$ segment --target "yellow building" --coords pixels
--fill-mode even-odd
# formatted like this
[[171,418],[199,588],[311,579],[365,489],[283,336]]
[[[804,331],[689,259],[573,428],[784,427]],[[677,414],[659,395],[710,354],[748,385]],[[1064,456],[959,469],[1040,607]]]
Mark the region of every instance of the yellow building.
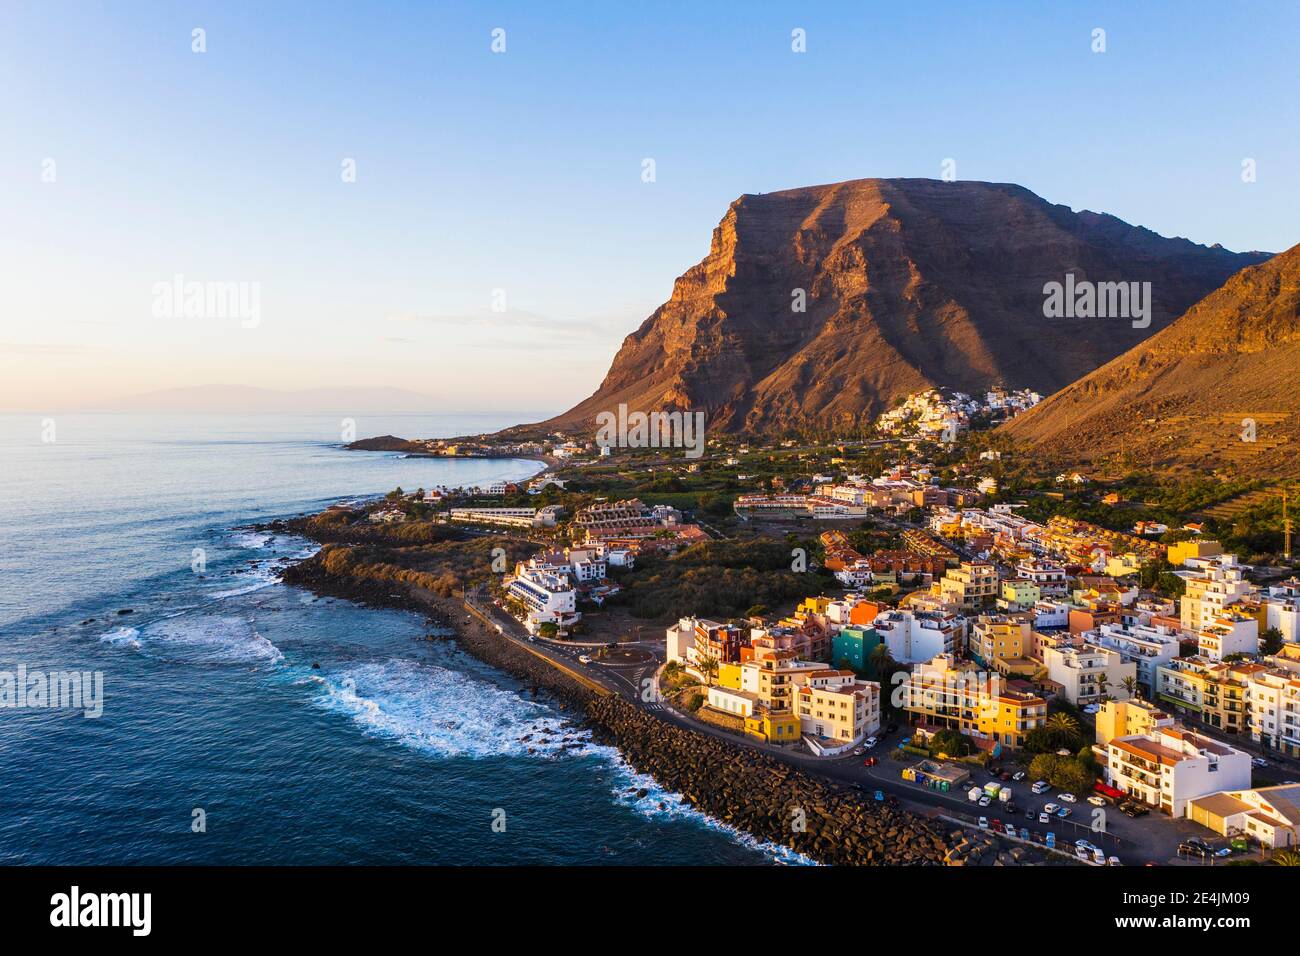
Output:
[[986,667],[995,667],[998,660],[1021,659],[1029,654],[1031,639],[1031,615],[1010,614],[1006,615],[980,615],[972,625],[968,645],[969,654]]
[[718,663],[716,686],[737,691],[741,689],[741,665],[737,663]]
[[1042,599],[1041,588],[1033,582],[1026,579],[1016,578],[1009,578],[1001,582],[1000,605],[1014,605],[1014,610],[1030,609]]
[[1183,565],[1188,558],[1205,558],[1218,556],[1223,553],[1219,541],[1209,540],[1192,539],[1169,545],[1167,555],[1167,561],[1176,567]]
[[804,734],[826,741],[829,748],[856,744],[868,735],[876,733],[880,726],[880,687],[878,683],[858,680],[852,670],[825,669],[797,675],[798,685],[795,696],[796,710]]
[[773,713],[768,711],[764,711],[745,717],[745,730],[747,734],[770,743],[792,743],[800,739],[801,729],[799,718],[792,712]]
[[993,564],[962,562],[959,567],[950,569],[944,577],[931,585],[931,593],[965,610],[977,609],[992,604],[998,594],[998,574]]
[[1230,733],[1241,733],[1249,730],[1246,702],[1251,675],[1267,669],[1262,665],[1249,662],[1228,663],[1217,662],[1199,657],[1179,658],[1156,669],[1156,690],[1158,699],[1178,709],[1192,713],[1210,725]]
[[1030,731],[1046,723],[1047,702],[1038,695],[1018,692],[1007,688],[1001,676],[980,671],[973,662],[956,662],[952,655],[942,654],[923,664],[916,665],[907,685],[904,707],[912,716],[913,722],[957,730],[971,736],[994,740],[1012,748],[1019,748]]
[[1135,699],[1122,701],[1110,700],[1103,702],[1096,718],[1096,742],[1104,747],[1113,739],[1152,733],[1157,727],[1172,726],[1175,719],[1152,703]]

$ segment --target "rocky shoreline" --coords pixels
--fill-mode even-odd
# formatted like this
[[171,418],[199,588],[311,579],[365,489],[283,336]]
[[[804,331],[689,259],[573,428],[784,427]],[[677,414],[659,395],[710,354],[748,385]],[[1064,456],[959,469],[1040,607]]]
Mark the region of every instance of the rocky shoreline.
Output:
[[[534,694],[544,690],[591,731],[598,742],[616,746],[635,770],[651,775],[662,788],[681,794],[688,804],[715,819],[769,843],[785,845],[821,863],[857,865],[942,865],[952,841],[944,827],[910,812],[870,801],[860,792],[838,786],[749,748],[733,747],[716,738],[660,720],[620,697],[599,695],[541,659],[510,642],[466,612],[461,602],[403,586],[328,574],[316,556],[291,565],[282,572],[282,581],[324,596],[343,598],[366,605],[407,610],[425,615],[431,624],[454,629],[458,645],[475,657],[531,685]],[[278,521],[262,527],[281,533],[304,534],[302,523]]]

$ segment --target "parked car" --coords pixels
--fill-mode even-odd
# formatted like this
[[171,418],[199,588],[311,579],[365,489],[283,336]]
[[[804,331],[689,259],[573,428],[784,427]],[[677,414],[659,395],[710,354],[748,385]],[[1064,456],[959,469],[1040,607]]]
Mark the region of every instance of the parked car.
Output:
[[867,738],[862,745],[868,750],[874,748],[878,743],[878,738],[874,736]]
[[1149,813],[1149,807],[1140,803],[1130,801],[1122,804],[1120,809],[1123,813],[1131,818],[1136,818]]
[[979,801],[984,795],[982,788],[978,787],[972,787],[968,792],[968,800],[972,802]]
[[1037,813],[1032,809],[1027,809],[1024,813],[1024,818],[1029,821],[1033,821],[1037,819]]
[[1256,767],[1261,768],[1269,766],[1269,762],[1265,759],[1261,757],[1254,757],[1251,761],[1252,765]]
[[1093,862],[1093,857],[1091,851],[1081,846],[1076,846],[1075,851],[1077,858],[1082,862],[1090,864]]
[[978,827],[982,829],[989,829],[989,821],[987,817],[981,816],[978,820]]
[[1095,795],[1087,797],[1087,802],[1091,805],[1097,807],[1105,807],[1107,804],[1106,800],[1100,796]]
[[1031,790],[1035,795],[1039,795],[1050,789],[1050,785],[1045,781],[1039,780],[1031,785]]
[[1122,865],[1120,859],[1116,856],[1112,855],[1107,858],[1107,866],[1118,866]]
[[1059,818],[1064,819],[1068,818],[1072,813],[1071,807],[1060,807],[1056,812],[1056,816]]
[[1048,813],[1044,812],[1040,812],[1037,819],[1040,824],[1049,824],[1051,819]]
[[1043,811],[1048,814],[1055,814],[1059,807],[1059,805],[1049,802],[1043,806]]
[[877,765],[877,758],[873,756],[867,757],[864,761],[864,766],[869,767]]
[[1077,798],[1073,793],[1066,792],[1059,794],[1059,799],[1064,802],[1073,804],[1077,802]]
[[1092,851],[1094,865],[1103,866],[1107,865],[1107,858],[1104,852],[1100,848],[1094,847]]
[[983,794],[979,797],[978,802],[979,806],[983,808],[991,805],[992,800],[988,794]]
[[1012,775],[1008,771],[1003,771],[998,775],[1000,780],[1004,782],[1010,781],[1012,779]]
[[1004,832],[1003,825],[999,819],[995,819],[990,822],[990,829],[998,833]]
[[1210,855],[1209,848],[1202,845],[1189,842],[1184,842],[1179,845],[1177,852],[1179,857],[1189,857],[1204,858]]
[[1217,858],[1224,858],[1230,856],[1233,851],[1231,847],[1224,847],[1214,852],[1214,856]]
[[579,655],[578,660],[581,664],[587,665],[591,663],[591,659],[587,654]]
[[1012,776],[1013,781],[1017,781],[1018,782],[1022,780],[1026,777],[1026,772],[1022,770],[1015,772]]

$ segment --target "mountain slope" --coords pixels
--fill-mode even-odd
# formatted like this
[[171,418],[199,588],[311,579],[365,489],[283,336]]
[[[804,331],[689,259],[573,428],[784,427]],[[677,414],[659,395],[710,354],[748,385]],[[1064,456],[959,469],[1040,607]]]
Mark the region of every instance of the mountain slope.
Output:
[[[1049,204],[1024,188],[1010,184],[870,179],[742,197],[732,203],[713,235],[709,256],[676,280],[671,298],[626,338],[600,388],[590,398],[544,425],[579,429],[622,402],[634,409],[704,409],[711,429],[767,431],[810,424],[850,426],[872,418],[900,397],[937,384],[974,392],[997,382],[1052,393],[1158,330],[1238,269],[1266,258],[1262,253],[1241,254],[1164,237],[1109,216]],[[1044,319],[1044,286],[1071,271],[1081,281],[1152,281],[1153,319],[1149,329],[1135,329],[1125,319]],[[798,289],[806,292],[806,312],[791,310]]]
[[1113,465],[1181,467],[1265,476],[1295,475],[1296,442],[1300,442],[1300,392],[1296,379],[1300,364],[1300,245],[1263,263],[1240,271],[1161,332],[1002,427],[1054,462],[1079,466]]

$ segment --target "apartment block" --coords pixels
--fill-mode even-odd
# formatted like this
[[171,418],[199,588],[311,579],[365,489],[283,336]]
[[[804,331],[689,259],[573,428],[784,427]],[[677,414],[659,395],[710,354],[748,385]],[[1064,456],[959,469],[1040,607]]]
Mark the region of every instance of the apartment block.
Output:
[[959,662],[950,654],[943,654],[915,667],[905,687],[904,706],[914,723],[955,730],[973,737],[987,739],[1012,748],[1019,748],[1030,731],[1046,723],[1047,702],[1040,696],[1010,689],[1000,675],[981,670],[972,662]]
[[1174,817],[1184,817],[1190,800],[1224,790],[1244,790],[1251,786],[1251,762],[1248,754],[1175,725],[1156,729],[1150,733],[1112,739],[1106,746],[1105,775],[1108,784],[1127,793],[1133,798]]
[[1125,677],[1136,677],[1136,665],[1131,661],[1124,661],[1118,652],[1102,647],[1084,644],[1080,646],[1043,647],[1042,658],[1050,679],[1061,685],[1061,693],[1072,705],[1081,706],[1096,702],[1105,694],[1118,699],[1127,699],[1129,695],[1123,684]]
[[1180,650],[1180,632],[1173,627],[1154,625],[1105,623],[1095,630],[1087,632],[1083,635],[1086,642],[1118,653],[1123,661],[1134,663],[1137,682],[1153,697],[1157,692],[1157,669],[1178,657]]

